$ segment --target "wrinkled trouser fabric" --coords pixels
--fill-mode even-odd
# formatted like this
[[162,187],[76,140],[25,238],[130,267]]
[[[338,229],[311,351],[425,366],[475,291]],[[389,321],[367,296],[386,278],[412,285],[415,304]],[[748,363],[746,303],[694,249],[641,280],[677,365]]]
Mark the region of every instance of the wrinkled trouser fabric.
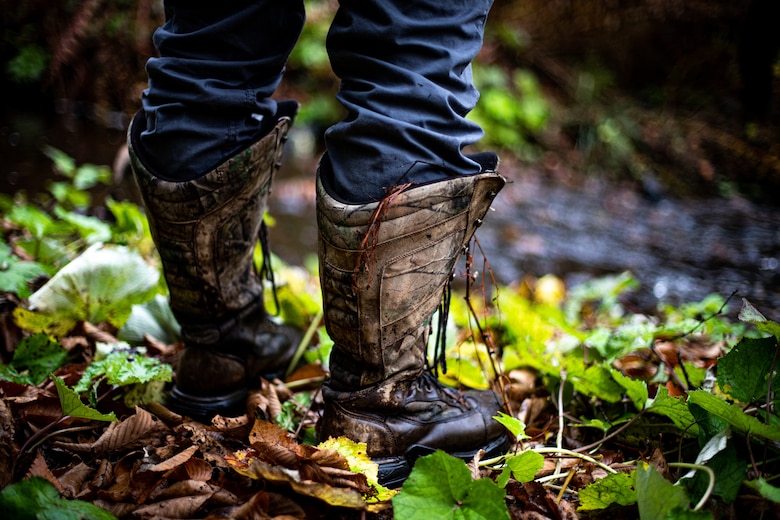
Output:
[[[326,131],[325,139],[332,165],[333,195],[350,204],[380,200],[388,187],[407,182],[429,182],[478,173],[481,167],[462,152],[464,147],[482,138],[482,128],[465,118],[479,98],[472,81],[470,64],[482,45],[484,26],[492,0],[420,0],[342,0],[329,32],[327,46],[333,70],[342,81],[337,98],[346,110],[346,117]],[[227,0],[219,3],[196,0],[165,0],[166,22],[153,36],[160,55],[147,63],[149,86],[142,96],[147,127],[139,138],[156,174],[167,180],[182,181],[198,177],[257,140],[275,123],[276,103],[271,97],[281,80],[288,57],[299,36],[306,17],[302,0]]]

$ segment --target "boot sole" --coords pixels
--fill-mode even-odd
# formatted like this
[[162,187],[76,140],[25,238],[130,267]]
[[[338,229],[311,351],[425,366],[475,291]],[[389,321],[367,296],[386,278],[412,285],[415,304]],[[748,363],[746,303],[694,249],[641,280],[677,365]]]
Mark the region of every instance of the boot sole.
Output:
[[[414,445],[402,456],[374,460],[378,465],[378,482],[383,486],[389,488],[399,488],[410,474],[415,462],[419,457],[433,453],[437,450],[428,446],[420,445]],[[471,461],[480,450],[485,450],[484,458],[492,458],[500,456],[506,453],[511,445],[508,436],[503,435],[480,448],[463,452],[450,452],[449,454],[466,462]]]
[[206,397],[193,395],[182,391],[174,386],[164,403],[167,408],[181,415],[186,416],[209,425],[213,416],[220,415],[232,417],[246,413],[245,404],[248,393],[246,389],[241,389],[227,395]]

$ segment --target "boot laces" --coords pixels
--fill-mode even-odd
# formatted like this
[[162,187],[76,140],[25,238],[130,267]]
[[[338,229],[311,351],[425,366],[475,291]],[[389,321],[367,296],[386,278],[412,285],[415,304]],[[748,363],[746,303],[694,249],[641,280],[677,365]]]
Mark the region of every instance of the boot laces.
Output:
[[265,280],[270,283],[272,292],[275,309],[273,315],[276,316],[280,313],[280,307],[274,273],[272,266],[272,261],[269,242],[269,235],[267,225],[264,218],[262,219],[258,234],[258,238],[261,246],[262,260],[261,266],[258,272],[256,273],[261,280]]

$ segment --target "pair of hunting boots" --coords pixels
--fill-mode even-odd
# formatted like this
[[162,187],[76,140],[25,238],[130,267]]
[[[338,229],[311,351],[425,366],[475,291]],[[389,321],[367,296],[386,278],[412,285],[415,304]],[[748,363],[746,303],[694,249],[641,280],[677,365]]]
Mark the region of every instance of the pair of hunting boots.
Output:
[[[494,154],[479,155],[483,173],[430,184],[401,187],[381,201],[356,205],[338,200],[330,187],[330,166],[326,153],[317,171],[316,194],[320,275],[326,330],[333,341],[329,377],[322,389],[324,408],[317,428],[320,439],[343,436],[366,444],[368,455],[379,464],[379,483],[393,487],[403,482],[417,457],[439,449],[467,460],[483,449],[489,455],[502,454],[509,444],[502,426],[492,418],[501,407],[493,391],[457,391],[443,386],[426,366],[426,349],[432,316],[441,303],[456,263],[505,180],[495,172],[497,160]],[[300,338],[296,330],[272,320],[263,305],[264,278],[270,269],[254,270],[253,252],[258,239],[266,245],[263,220],[274,174],[279,169],[284,145],[297,105],[281,104],[273,128],[250,146],[195,180],[180,182],[162,180],[149,167],[137,137],[146,123],[137,115],[128,133],[131,165],[142,196],[170,294],[170,306],[181,326],[184,343],[168,404],[173,410],[197,419],[242,412],[248,388],[259,383],[259,378],[283,374],[290,363]]]

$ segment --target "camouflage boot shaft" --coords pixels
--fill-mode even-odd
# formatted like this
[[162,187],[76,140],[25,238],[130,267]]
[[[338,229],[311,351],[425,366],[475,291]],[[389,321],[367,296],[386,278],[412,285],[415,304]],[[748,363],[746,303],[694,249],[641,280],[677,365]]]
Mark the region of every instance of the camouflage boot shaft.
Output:
[[319,231],[320,276],[326,329],[334,342],[330,362],[330,378],[321,388],[325,407],[317,428],[321,439],[342,436],[367,444],[367,453],[379,464],[379,482],[389,486],[399,485],[408,475],[416,457],[440,449],[467,460],[482,448],[492,455],[497,455],[509,445],[503,427],[492,418],[501,407],[497,396],[491,391],[458,392],[444,387],[426,368],[426,350],[432,316],[440,304],[456,263],[506,180],[493,171],[425,185],[399,187],[380,202],[367,204],[345,204],[329,195],[322,164],[317,186],[317,215]]
[[263,218],[274,175],[279,168],[285,142],[294,114],[278,116],[275,126],[263,137],[202,176],[190,181],[174,182],[161,179],[146,167],[136,143],[139,130],[134,125],[143,126],[143,118],[136,117],[129,132],[129,149],[132,167],[143,201],[170,294],[170,306],[181,326],[185,347],[179,356],[175,383],[168,405],[176,411],[205,421],[217,413],[240,413],[248,387],[259,383],[259,375],[275,376],[286,368],[297,344],[298,332],[273,322],[266,312],[263,302],[263,282],[254,267],[254,249],[264,230]]

